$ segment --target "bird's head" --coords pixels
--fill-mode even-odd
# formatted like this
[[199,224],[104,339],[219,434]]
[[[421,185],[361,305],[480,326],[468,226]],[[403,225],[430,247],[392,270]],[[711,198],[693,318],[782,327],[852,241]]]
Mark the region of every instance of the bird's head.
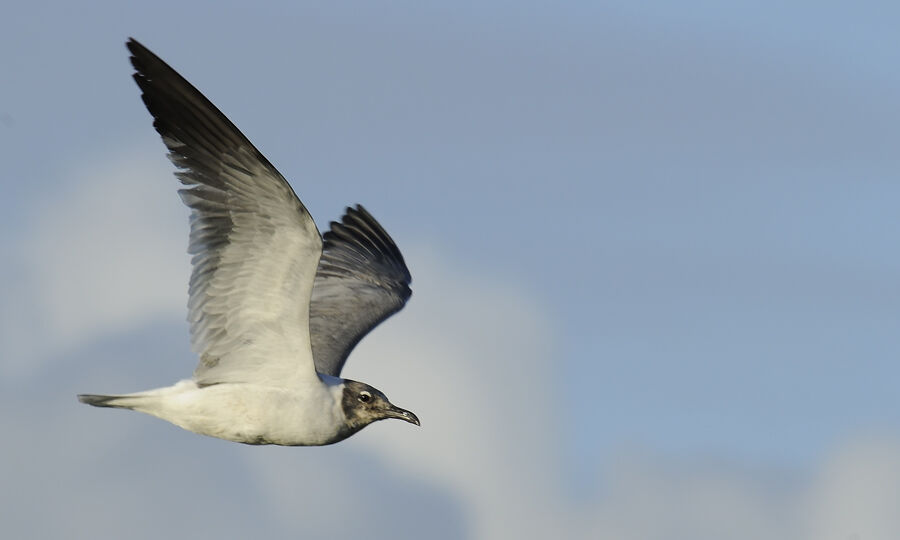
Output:
[[419,420],[415,414],[392,404],[382,392],[367,384],[349,380],[345,380],[343,389],[342,406],[348,427],[354,432],[375,421],[391,418],[400,419],[416,425],[420,425]]

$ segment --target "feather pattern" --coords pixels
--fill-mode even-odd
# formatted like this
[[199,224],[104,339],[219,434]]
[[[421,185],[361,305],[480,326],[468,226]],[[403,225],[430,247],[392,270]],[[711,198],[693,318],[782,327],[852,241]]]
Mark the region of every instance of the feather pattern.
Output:
[[309,334],[309,304],[317,266],[322,250],[322,239],[310,215],[281,174],[217,108],[180,75],[138,42],[130,39],[128,46],[142,97],[169,152],[169,157],[178,169],[176,175],[186,187],[179,192],[184,203],[191,209],[189,251],[193,258],[188,304],[192,349],[201,356],[193,377],[201,386],[225,382],[256,382],[280,387],[316,378]]
[[410,296],[411,276],[402,256],[394,241],[375,219],[360,204],[354,208],[347,208],[340,222],[331,222],[329,231],[324,234],[324,245],[315,280],[310,307],[310,327],[313,355],[317,371],[338,377],[349,354],[359,341],[375,327],[403,307]]

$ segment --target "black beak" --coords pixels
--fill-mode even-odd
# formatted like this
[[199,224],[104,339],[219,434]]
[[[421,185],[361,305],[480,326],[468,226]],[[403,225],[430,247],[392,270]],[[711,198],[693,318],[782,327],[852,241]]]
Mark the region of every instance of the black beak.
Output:
[[385,416],[389,418],[395,418],[420,426],[420,422],[416,415],[410,411],[391,405],[385,412]]

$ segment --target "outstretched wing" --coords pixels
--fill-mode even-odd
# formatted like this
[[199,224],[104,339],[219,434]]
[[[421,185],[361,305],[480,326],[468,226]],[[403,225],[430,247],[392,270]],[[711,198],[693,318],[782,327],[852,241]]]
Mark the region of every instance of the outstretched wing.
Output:
[[411,294],[411,277],[401,254],[391,237],[360,204],[355,208],[348,208],[340,222],[331,222],[329,231],[324,234],[324,247],[315,280],[310,307],[310,328],[313,352],[316,368],[320,373],[339,376],[346,359],[357,343],[377,325],[401,309]]
[[175,174],[186,187],[178,192],[191,211],[189,253],[193,254],[189,293],[189,318],[193,350],[201,356],[193,378],[200,384],[247,382],[282,386],[317,377],[311,357],[308,318],[310,296],[323,241],[310,215],[280,173],[214,105],[167,64],[132,38],[127,44],[142,97],[169,152],[168,156],[179,170]]

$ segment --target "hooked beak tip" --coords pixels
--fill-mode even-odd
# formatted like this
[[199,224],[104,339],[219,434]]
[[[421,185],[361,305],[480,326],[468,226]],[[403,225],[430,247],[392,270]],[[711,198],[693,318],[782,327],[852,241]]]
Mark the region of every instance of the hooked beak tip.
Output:
[[415,414],[410,411],[397,407],[393,407],[390,412],[392,413],[391,417],[395,418],[420,426],[420,422],[418,418]]
[[408,422],[416,425],[417,426],[421,426],[420,421],[417,416],[413,413],[409,411],[405,411],[402,418]]

